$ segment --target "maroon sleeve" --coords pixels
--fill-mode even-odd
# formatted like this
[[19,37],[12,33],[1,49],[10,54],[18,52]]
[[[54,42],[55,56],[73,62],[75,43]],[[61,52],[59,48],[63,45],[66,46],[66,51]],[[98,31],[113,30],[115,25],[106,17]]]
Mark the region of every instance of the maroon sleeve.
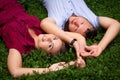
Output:
[[[30,38],[27,36],[30,36],[25,34],[29,34],[25,32],[27,31],[23,31],[25,35],[21,34],[22,31],[20,30],[22,30],[19,24],[20,23],[18,23],[15,21],[14,21],[10,23],[5,26],[4,27],[2,30],[2,37],[8,49],[13,48],[17,49],[21,54],[23,53],[27,53],[31,50],[34,49],[34,42],[32,38],[28,39]],[[28,42],[31,41],[32,41],[32,43]],[[19,28],[21,29],[18,29]]]

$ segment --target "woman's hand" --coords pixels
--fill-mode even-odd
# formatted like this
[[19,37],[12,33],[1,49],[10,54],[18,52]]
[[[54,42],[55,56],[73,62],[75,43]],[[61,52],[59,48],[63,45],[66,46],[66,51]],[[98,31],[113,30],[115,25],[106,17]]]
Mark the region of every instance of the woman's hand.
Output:
[[79,58],[75,61],[73,61],[69,62],[69,65],[74,66],[78,68],[84,68],[86,65],[85,61],[80,57],[81,58]]
[[67,66],[69,65],[64,62],[58,62],[60,63],[56,63],[52,65],[49,67],[49,71],[57,71],[62,69],[66,69],[64,68],[69,67]]

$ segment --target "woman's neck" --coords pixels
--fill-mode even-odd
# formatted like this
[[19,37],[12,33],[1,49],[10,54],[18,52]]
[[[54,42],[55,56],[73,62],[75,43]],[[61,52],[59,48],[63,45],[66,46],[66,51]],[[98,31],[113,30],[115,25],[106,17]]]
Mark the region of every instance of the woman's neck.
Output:
[[35,44],[35,47],[38,48],[38,37],[35,33],[33,29],[29,28],[28,27],[28,31],[31,36],[34,40]]

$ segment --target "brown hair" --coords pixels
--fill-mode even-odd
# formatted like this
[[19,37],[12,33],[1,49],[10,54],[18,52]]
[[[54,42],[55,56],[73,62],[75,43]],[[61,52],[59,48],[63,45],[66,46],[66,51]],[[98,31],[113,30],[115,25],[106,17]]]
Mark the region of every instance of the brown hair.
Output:
[[84,37],[92,39],[97,35],[97,31],[93,26],[93,29],[87,29],[85,33],[87,35]]
[[62,46],[58,51],[54,53],[50,53],[51,55],[52,56],[53,56],[65,53],[67,51],[68,51],[69,48],[67,43],[63,42],[62,41]]
[[[64,31],[70,31],[69,28],[69,17],[67,21],[68,22],[66,22],[64,27]],[[78,16],[73,13],[71,16],[76,17]]]

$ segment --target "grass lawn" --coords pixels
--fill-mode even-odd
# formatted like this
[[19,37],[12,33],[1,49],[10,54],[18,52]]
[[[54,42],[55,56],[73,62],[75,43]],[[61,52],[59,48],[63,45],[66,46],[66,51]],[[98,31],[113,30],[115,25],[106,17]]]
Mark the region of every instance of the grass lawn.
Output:
[[[84,69],[80,69],[72,67],[69,67],[63,70],[62,70],[55,72],[51,72],[46,74],[40,75],[36,74],[36,75],[32,77],[30,76],[22,76],[19,78],[13,78],[10,74],[7,68],[7,57],[8,53],[6,48],[1,38],[0,41],[0,80],[120,80],[120,58],[120,33],[112,42],[103,52],[99,57],[95,58],[90,58],[86,60],[87,65]],[[73,50],[71,48],[69,51],[62,55],[54,56],[56,57],[51,58],[48,56],[47,56],[45,52],[41,50],[37,50],[31,51],[30,56],[23,55],[23,66],[26,67],[47,67],[53,63],[64,61],[68,62],[72,60],[75,60],[75,52],[71,51]],[[120,0],[85,0],[88,5],[95,14],[101,16],[106,16],[117,19],[119,22],[120,20]],[[40,19],[44,19],[42,18],[47,17],[47,13],[45,9],[40,1],[41,0],[19,0],[21,4],[25,7],[26,10],[29,14],[37,16]],[[105,30],[99,30],[99,34],[92,40],[87,40],[87,44],[89,45],[93,43],[98,43],[104,34]]]

